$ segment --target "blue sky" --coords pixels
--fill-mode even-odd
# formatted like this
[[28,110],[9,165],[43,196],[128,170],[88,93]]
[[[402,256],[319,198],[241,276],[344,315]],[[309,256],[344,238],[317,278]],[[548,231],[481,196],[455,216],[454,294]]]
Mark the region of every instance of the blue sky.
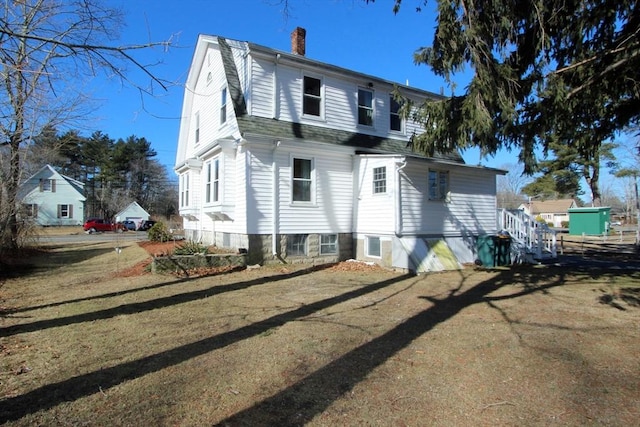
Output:
[[[111,4],[121,7],[125,13],[127,27],[121,31],[121,38],[115,44],[135,44],[172,39],[173,46],[166,51],[160,48],[135,53],[140,62],[150,65],[149,70],[162,79],[171,82],[166,91],[155,88],[155,96],[141,95],[138,90],[115,79],[98,78],[92,85],[101,104],[91,125],[115,139],[134,135],[147,138],[158,153],[157,159],[171,169],[174,165],[184,84],[197,38],[202,32],[247,41],[290,52],[290,32],[299,25],[307,30],[306,53],[307,57],[435,92],[451,93],[443,79],[436,76],[425,66],[415,66],[412,54],[418,47],[431,44],[435,24],[433,11],[425,7],[420,14],[415,11],[414,1],[406,0],[404,8],[397,16],[392,13],[393,0],[380,0],[368,5],[362,0],[291,0],[290,16],[285,20],[279,0],[184,0],[180,2],[160,0],[112,0]],[[483,159],[482,165],[500,167],[507,163],[517,163],[516,155],[504,153],[494,159]],[[148,78],[132,69],[130,77],[143,87],[149,84]],[[463,153],[467,163],[478,164],[480,160],[477,152]],[[458,92],[462,90],[468,77],[460,75]]]

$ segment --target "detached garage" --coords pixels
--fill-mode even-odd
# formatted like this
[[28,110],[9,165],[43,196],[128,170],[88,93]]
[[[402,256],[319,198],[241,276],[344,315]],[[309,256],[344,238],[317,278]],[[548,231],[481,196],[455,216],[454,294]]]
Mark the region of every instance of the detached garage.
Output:
[[116,214],[115,219],[116,222],[121,222],[127,220],[131,220],[135,222],[138,228],[143,220],[149,220],[151,215],[136,202],[134,201],[125,208]]

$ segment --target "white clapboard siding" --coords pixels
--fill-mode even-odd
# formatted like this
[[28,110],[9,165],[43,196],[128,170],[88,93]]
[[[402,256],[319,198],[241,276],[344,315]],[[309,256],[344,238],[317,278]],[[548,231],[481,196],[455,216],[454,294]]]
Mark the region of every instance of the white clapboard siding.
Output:
[[[274,154],[278,171],[277,206],[277,225],[279,234],[312,233],[343,233],[351,231],[352,205],[352,160],[348,153],[335,154],[328,150],[306,149],[302,146],[284,145],[274,150],[255,146],[251,148],[251,178],[248,184],[247,195],[247,202],[250,207],[247,212],[248,232],[260,234],[271,233],[273,229],[273,171],[272,164]],[[312,158],[314,163],[315,203],[308,205],[296,205],[291,202],[291,161],[293,157]]]
[[274,95],[275,63],[264,60],[252,60],[250,72],[251,78],[250,96],[248,97],[250,101],[250,114],[257,116],[269,118],[273,118],[273,109]]
[[[354,187],[357,192],[354,196],[355,209],[356,215],[354,231],[358,233],[391,234],[394,230],[396,212],[394,204],[396,172],[394,158],[387,156],[357,156],[356,161],[357,178]],[[386,193],[373,194],[373,168],[386,167]]]
[[[317,70],[296,68],[272,62],[264,59],[254,59],[251,63],[251,114],[257,116],[282,120],[309,124],[352,132],[358,132],[383,137],[396,137],[407,138],[414,132],[419,133],[422,126],[410,120],[406,122],[402,133],[389,130],[390,97],[394,87],[388,84],[380,84],[373,88],[374,96],[374,123],[373,127],[357,125],[357,93],[359,88],[366,88],[368,82],[345,78],[338,78],[333,75],[327,75]],[[321,118],[302,116],[302,95],[303,77],[306,75],[321,79],[323,84],[323,112]],[[274,97],[274,77],[276,81],[277,93]],[[273,105],[275,97],[277,105]]]
[[272,216],[272,153],[269,149],[258,146],[247,147],[247,159],[249,170],[247,176],[246,188],[247,218],[247,231],[251,234],[265,234],[271,232]]
[[[470,234],[493,229],[495,225],[495,173],[483,173],[478,170],[453,165],[449,166],[414,160],[409,162],[403,170],[403,177],[401,181],[402,205],[402,234],[416,234],[451,235]],[[430,166],[439,170],[449,170],[449,197],[447,201],[437,200],[429,200],[427,188],[428,183],[427,172]]]

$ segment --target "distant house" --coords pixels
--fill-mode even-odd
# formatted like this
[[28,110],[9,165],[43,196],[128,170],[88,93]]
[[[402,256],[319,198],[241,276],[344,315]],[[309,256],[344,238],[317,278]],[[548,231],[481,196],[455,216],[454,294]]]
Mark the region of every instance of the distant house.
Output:
[[22,220],[31,220],[35,223],[44,226],[59,226],[82,225],[84,218],[84,184],[78,181],[59,173],[51,165],[46,165],[20,185],[18,191],[18,199],[21,204],[19,215]]
[[553,227],[561,227],[563,222],[569,222],[569,209],[578,207],[574,199],[561,199],[557,200],[535,201],[522,204],[519,208],[532,217],[539,217],[544,220],[547,224],[552,224]]
[[398,90],[417,104],[443,98],[437,94],[307,58],[305,54],[305,30],[298,27],[292,35],[292,53],[288,53],[247,42],[206,35],[199,36],[186,83],[175,169],[179,177],[179,209],[186,238],[227,248],[247,250],[249,263],[310,260],[314,262],[331,262],[353,258],[390,267],[420,271],[459,268],[460,263],[473,262],[476,236],[497,231],[496,200],[496,176],[504,171],[465,164],[458,152],[438,153],[428,158],[412,150],[412,136],[422,132],[421,124],[403,116],[393,91]]
[[150,220],[150,214],[136,202],[134,201],[125,208],[116,214],[115,219],[116,222],[120,222],[126,220],[133,220],[136,224],[136,228],[140,226],[140,223],[144,220]]

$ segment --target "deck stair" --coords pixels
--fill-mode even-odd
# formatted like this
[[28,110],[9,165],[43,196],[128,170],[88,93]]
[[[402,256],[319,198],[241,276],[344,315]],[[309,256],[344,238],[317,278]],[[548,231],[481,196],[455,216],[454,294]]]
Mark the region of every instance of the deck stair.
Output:
[[523,210],[498,209],[498,226],[500,230],[508,232],[512,239],[511,248],[512,258],[515,263],[532,262],[539,262],[546,259],[553,259],[557,258],[557,245],[556,232],[546,224],[535,220],[535,218],[527,214]]

